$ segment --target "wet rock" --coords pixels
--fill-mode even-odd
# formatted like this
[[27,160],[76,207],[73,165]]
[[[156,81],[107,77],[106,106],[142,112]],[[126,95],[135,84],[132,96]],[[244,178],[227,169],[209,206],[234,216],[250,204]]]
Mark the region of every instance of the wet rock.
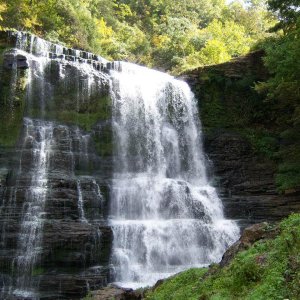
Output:
[[[229,264],[234,257],[235,257],[237,253],[248,248],[258,241],[273,238],[279,234],[279,229],[276,225],[265,222],[261,223],[258,223],[244,229],[244,230],[239,240],[230,247],[224,254],[220,263],[220,266],[223,267]],[[267,258],[264,257],[258,257],[259,263],[263,264]]]
[[284,195],[277,193],[275,182],[276,165],[264,158],[259,157],[253,150],[249,142],[244,138],[238,134],[225,130],[217,130],[212,134],[205,136],[204,146],[211,163],[212,177],[214,177],[219,194],[223,202],[226,217],[238,220],[242,229],[251,224],[266,221],[274,221],[279,220],[287,216],[293,211],[295,212],[300,211],[300,193],[293,193]]
[[75,56],[70,55],[66,55],[65,58],[65,60],[74,62],[76,60]]
[[182,78],[187,80],[192,87],[199,85],[200,78],[204,70],[213,70],[221,72],[223,75],[225,77],[233,79],[240,79],[245,77],[245,75],[250,73],[255,74],[255,76],[262,80],[266,79],[268,76],[268,72],[262,61],[262,58],[265,54],[264,50],[260,50],[252,52],[246,55],[238,57],[228,62],[220,64],[209,66],[196,68],[192,70],[187,71],[181,75]]
[[21,54],[15,55],[15,54],[11,52],[7,52],[4,56],[3,63],[4,68],[9,69],[17,68],[21,69],[25,69],[29,68],[29,64],[26,56]]
[[[256,51],[222,64],[202,67],[188,71],[182,75],[192,88],[199,101],[199,109],[202,114],[201,120],[205,129],[204,145],[211,171],[210,178],[212,178],[222,200],[226,217],[237,220],[242,228],[255,223],[279,220],[293,212],[300,212],[300,191],[291,190],[284,195],[278,193],[275,182],[276,164],[253,150],[252,146],[236,129],[245,126],[255,130],[257,124],[252,126],[257,108],[249,105],[254,98],[257,104],[263,102],[263,96],[256,93],[252,87],[257,82],[262,82],[267,80],[269,76],[268,72],[263,62],[264,50]],[[274,125],[259,118],[256,122],[270,128]]]
[[[92,164],[100,170],[99,163],[99,156],[94,153],[95,149],[92,144],[87,148],[87,152],[80,152],[80,139],[83,133],[71,126],[54,125],[52,139],[52,150],[49,159],[49,164],[47,180],[47,194],[45,202],[44,213],[40,216],[43,220],[43,228],[42,247],[39,261],[34,272],[33,280],[39,283],[39,292],[42,299],[80,299],[91,289],[98,289],[106,285],[110,277],[110,269],[109,265],[112,241],[112,229],[107,225],[105,207],[107,200],[108,194],[99,195],[99,191],[107,189],[107,180],[103,180],[100,176],[78,176],[73,173],[73,168],[83,170],[90,167],[80,162],[88,157]],[[3,234],[1,238],[0,264],[1,276],[6,277],[4,284],[9,285],[12,265],[18,245],[19,234],[23,211],[23,205],[30,187],[33,174],[32,163],[35,158],[32,149],[35,143],[20,143],[21,151],[16,151],[20,156],[13,171],[3,167],[1,178],[1,211],[0,223]],[[87,221],[83,222],[80,218],[78,203],[78,180],[80,180],[84,212]],[[35,142],[39,140],[39,136],[35,135]],[[15,171],[17,176],[13,177]],[[69,152],[73,149],[74,153]],[[23,129],[26,131],[26,125]]]
[[80,55],[83,59],[87,59],[88,57],[88,53],[84,51],[81,51]]
[[14,31],[4,30],[2,31],[0,31],[0,43],[9,47],[10,45],[11,47],[15,46],[17,39],[16,35]]
[[0,169],[0,187],[4,186],[6,182],[7,178],[9,172],[7,168],[3,167],[1,168]]
[[51,53],[51,51],[49,54],[49,58],[52,59],[56,59],[57,58],[57,54],[55,53]]
[[140,300],[144,298],[142,298],[142,294],[143,293],[129,289],[117,287],[113,285],[110,285],[100,290],[95,291],[91,293],[93,297],[93,300]]
[[[40,284],[39,282],[40,289],[46,291],[42,297],[42,299],[54,300],[59,299],[72,299],[77,300],[81,299],[88,293],[89,289],[99,289],[107,284],[107,280],[105,276],[97,275],[69,275],[67,274],[58,276],[55,274],[50,274],[48,275],[44,275],[40,277]],[[63,294],[61,293],[63,290]]]

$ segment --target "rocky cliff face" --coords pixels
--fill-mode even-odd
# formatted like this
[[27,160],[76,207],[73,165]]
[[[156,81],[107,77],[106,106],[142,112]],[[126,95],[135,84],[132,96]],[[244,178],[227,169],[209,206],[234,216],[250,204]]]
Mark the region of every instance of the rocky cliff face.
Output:
[[244,137],[238,134],[228,131],[220,131],[211,136],[207,136],[205,143],[206,152],[212,163],[216,184],[219,189],[219,193],[224,205],[225,213],[227,217],[239,220],[242,227],[258,222],[279,220],[293,212],[300,212],[300,194],[294,190],[289,194],[281,194],[277,191],[274,178],[275,177],[276,167],[272,162],[265,159],[255,153],[249,141]]
[[224,64],[196,69],[183,75],[193,89],[199,100],[199,107],[205,134],[205,149],[211,164],[212,176],[218,189],[223,202],[226,216],[239,220],[242,227],[252,223],[268,220],[277,220],[294,212],[300,211],[300,192],[296,190],[287,190],[283,193],[278,193],[275,181],[275,176],[277,169],[276,161],[270,159],[268,155],[279,142],[276,138],[265,137],[260,129],[264,127],[267,132],[273,125],[265,118],[268,108],[263,101],[263,97],[255,92],[254,87],[256,82],[265,80],[269,74],[262,63],[263,51],[258,51]]
[[[107,221],[107,214],[112,162],[112,144],[109,87],[103,64],[99,58],[85,52],[76,53],[71,49],[55,49],[57,46],[25,34],[0,33],[1,52],[0,81],[0,120],[0,226],[1,230],[0,247],[0,299],[78,299],[86,294],[89,290],[105,286],[110,279],[110,249],[112,242],[112,233]],[[16,44],[27,52],[13,50]],[[50,49],[50,57],[44,57],[43,52]],[[92,70],[103,71],[96,73]]]

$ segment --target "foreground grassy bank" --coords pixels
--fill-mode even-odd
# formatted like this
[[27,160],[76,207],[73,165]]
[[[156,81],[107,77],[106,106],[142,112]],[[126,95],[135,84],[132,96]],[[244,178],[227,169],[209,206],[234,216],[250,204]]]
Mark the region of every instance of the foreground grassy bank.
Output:
[[300,299],[300,214],[294,214],[277,225],[264,225],[263,230],[264,231],[263,238],[256,242],[247,249],[239,252],[232,260],[222,267],[218,265],[211,266],[209,269],[191,269],[185,272],[179,274],[165,281],[156,288],[149,291],[145,297],[148,300],[202,300],[211,299],[215,300],[250,299],[256,300],[263,299]]

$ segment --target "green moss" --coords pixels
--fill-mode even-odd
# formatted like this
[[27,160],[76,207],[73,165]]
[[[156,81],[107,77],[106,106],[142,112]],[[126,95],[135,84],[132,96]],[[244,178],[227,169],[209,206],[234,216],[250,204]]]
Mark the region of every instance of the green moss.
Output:
[[40,267],[35,267],[32,271],[31,275],[34,276],[36,276],[44,274],[45,272],[44,268]]
[[60,78],[60,73],[59,62],[55,61],[51,61],[45,69],[44,74],[45,82],[49,83],[49,90],[46,95],[45,104],[45,110],[41,111],[41,97],[40,82],[37,80],[32,80],[31,85],[30,104],[27,109],[27,114],[33,118],[41,118],[66,124],[77,125],[86,131],[91,131],[93,127],[97,122],[107,120],[111,118],[111,99],[109,93],[109,87],[107,83],[101,83],[100,80],[96,82],[97,86],[94,86],[89,90],[87,86],[87,78],[76,68],[69,65],[65,66],[66,75],[64,79]]
[[254,75],[250,72],[246,74],[241,78],[231,78],[226,76],[223,71],[212,68],[202,72],[200,78],[201,84],[197,86],[195,92],[199,99],[199,106],[201,114],[201,119],[204,127],[213,128],[238,128],[250,126],[251,127],[256,124],[267,118],[269,113],[267,108],[263,100],[263,96],[259,95],[254,89],[255,81]]
[[[92,128],[98,121],[110,119],[111,115],[111,98],[107,95],[103,95],[94,95],[90,97],[87,102],[82,103],[77,106],[79,107],[73,108],[75,104],[69,106],[65,105],[57,105],[52,112],[52,117],[62,122],[68,123],[75,124],[79,126],[86,131],[90,131]],[[59,98],[55,98],[55,102],[59,102]]]
[[274,240],[260,241],[247,250],[239,253],[227,267],[221,268],[214,267],[215,271],[203,277],[206,271],[205,269],[192,269],[177,275],[167,280],[154,291],[147,292],[146,300],[179,300],[184,299],[188,300],[197,299],[207,300],[212,299],[226,300],[237,299],[243,300],[288,299],[300,299],[300,287],[299,283],[300,275],[300,214],[293,214],[280,224],[280,233]]
[[92,127],[95,123],[103,118],[105,118],[102,113],[101,111],[93,113],[79,113],[75,111],[64,111],[60,112],[56,112],[55,117],[58,121],[71,124],[75,124],[82,128],[83,130],[87,131],[91,131]]
[[102,148],[99,144],[98,153],[100,152],[101,156],[112,156],[113,154],[113,144],[111,141],[110,143],[102,144]]
[[220,70],[216,67],[213,66],[202,70],[199,77],[200,85],[195,87],[195,92],[199,99],[199,103],[202,116],[202,120],[205,127],[236,127],[239,125],[243,125],[258,121],[265,117],[268,111],[263,102],[263,96],[259,95],[254,89],[256,79],[254,74],[250,71],[247,73],[243,74],[243,77],[230,77],[225,74],[225,71]]
[[5,147],[11,147],[15,145],[18,139],[22,125],[22,121],[24,112],[25,104],[25,91],[27,75],[25,70],[17,70],[17,75],[14,70],[6,70],[0,69],[0,87],[1,91],[0,96],[0,108],[1,106],[0,115],[0,146]]
[[103,157],[108,156],[112,156],[113,154],[113,143],[111,127],[110,126],[107,128],[103,128],[100,132],[100,133],[94,135],[93,138],[96,150],[99,155]]
[[94,299],[92,292],[90,292],[92,291],[88,292],[88,294],[83,298],[81,299],[84,300],[89,300]]
[[4,57],[3,55],[4,53],[7,49],[7,45],[1,44],[1,41],[0,43],[0,64],[2,67],[3,63],[3,57]]
[[95,140],[95,145],[97,153],[101,156],[103,157],[106,156],[111,156],[113,152],[113,144],[111,143],[107,143],[96,141]]
[[224,85],[223,78],[219,73],[210,72],[207,74],[203,74],[201,78],[203,81],[204,88],[195,92],[199,95],[199,103],[201,115],[201,119],[204,126],[209,128],[214,127],[228,127],[229,123],[228,117],[226,115],[226,109],[224,103]]
[[287,192],[287,194],[289,190],[294,190],[294,188],[298,188],[300,185],[300,165],[290,168],[289,167],[289,171],[282,167],[287,165],[280,165],[279,168],[279,172],[276,176],[276,183],[280,192]]
[[285,192],[286,190],[295,189],[300,187],[300,159],[298,153],[300,153],[300,129],[296,117],[299,115],[292,111],[280,109],[279,103],[275,101],[271,102],[266,100],[266,95],[258,92],[255,88],[257,81],[255,77],[255,70],[245,73],[242,77],[232,78],[226,75],[224,71],[220,70],[216,67],[204,68],[200,73],[199,83],[195,88],[194,92],[198,96],[202,123],[206,134],[214,133],[218,129],[225,129],[235,132],[248,139],[251,144],[254,151],[260,158],[268,160],[277,168],[276,175],[276,184],[279,192]]
[[281,192],[285,192],[287,190],[292,190],[296,188],[300,188],[300,126],[294,126],[293,128],[289,128],[283,131],[280,135],[281,147],[277,153],[278,165],[278,171],[276,177],[276,182],[278,187]]
[[[93,127],[97,122],[110,119],[111,117],[110,105],[107,103],[111,101],[108,96],[99,96],[97,100],[98,104],[94,104],[92,103],[83,105],[89,107],[85,109],[78,109],[74,108],[74,105],[70,105],[68,109],[65,107],[68,105],[62,105],[62,102],[60,105],[47,108],[45,112],[43,112],[43,118],[47,120],[57,121],[61,123],[80,126],[79,127],[86,131],[91,131]],[[29,116],[33,118],[41,118],[41,112],[39,108],[36,108],[31,108],[29,112]],[[53,100],[58,102],[60,101],[56,98]]]
[[252,146],[253,150],[258,154],[270,159],[273,159],[277,157],[277,153],[279,149],[279,147],[278,136],[272,132],[266,130],[260,129],[242,128],[244,129],[237,129],[236,131],[246,137]]

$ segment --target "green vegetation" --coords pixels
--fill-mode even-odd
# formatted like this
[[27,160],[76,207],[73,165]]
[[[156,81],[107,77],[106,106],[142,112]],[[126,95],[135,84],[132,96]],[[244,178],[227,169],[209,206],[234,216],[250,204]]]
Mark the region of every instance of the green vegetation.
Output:
[[148,292],[146,296],[146,300],[191,300],[244,299],[242,300],[288,299],[295,300],[300,298],[300,255],[299,251],[300,245],[300,214],[294,214],[279,224],[280,234],[274,239],[258,241],[248,249],[237,254],[228,266],[221,268],[215,264],[207,274],[207,269],[192,269],[177,275],[167,280],[159,286],[153,291]]
[[35,267],[32,271],[32,273],[31,271],[32,276],[37,276],[42,275],[46,272],[45,271],[43,267]]
[[199,300],[201,280],[206,273],[208,269],[202,268],[204,269],[198,269],[194,268],[178,274],[168,279],[162,284],[153,292],[146,294],[146,299],[152,300],[183,299],[192,299]]
[[300,187],[300,98],[300,64],[299,60],[300,38],[300,18],[299,1],[295,0],[286,1],[278,0],[270,0],[269,5],[271,9],[278,13],[280,21],[274,30],[278,30],[282,33],[278,37],[265,40],[260,46],[264,48],[266,52],[265,63],[271,75],[268,81],[256,84],[256,90],[265,97],[264,101],[270,112],[270,119],[277,128],[281,142],[280,150],[278,154],[279,167],[278,169],[277,182],[279,189],[283,191],[297,187]]
[[247,70],[249,73],[238,74],[239,78],[231,78],[225,74],[227,70],[223,70],[217,67],[212,66],[201,71],[202,89],[200,85],[197,92],[199,99],[199,107],[202,114],[201,118],[204,125],[209,128],[221,127],[224,128],[247,128],[257,124],[263,123],[268,115],[268,109],[263,102],[264,98],[262,95],[258,95],[254,88],[253,89],[256,78],[255,70],[252,74],[251,70]]
[[253,56],[257,64],[244,69],[244,73],[239,70],[239,61],[237,61],[237,71],[233,68],[230,72],[237,72],[237,76],[227,76],[228,68],[220,66],[205,68],[199,71],[202,86],[197,90],[204,128],[208,133],[211,129],[226,128],[238,132],[248,138],[253,146],[254,150],[268,158],[273,160],[277,168],[276,182],[279,192],[291,192],[300,188],[300,73],[299,53],[300,45],[300,12],[299,1],[269,0],[269,10],[276,14],[279,21],[272,29],[274,35],[261,40],[255,45],[255,49],[265,51],[264,62],[266,70],[262,70],[258,59]]
[[108,156],[112,156],[113,154],[113,143],[112,136],[113,136],[110,125],[106,127],[102,128],[102,129],[101,133],[95,134],[93,135],[93,139],[97,153],[102,157]]
[[[21,70],[15,71],[11,71],[13,70],[3,72],[0,67],[0,91],[1,89],[0,98],[0,120],[1,118],[0,127],[0,147],[12,147],[16,144],[22,125],[23,114],[25,105],[25,98],[26,76],[25,71]],[[0,49],[0,57],[2,56]]]
[[246,0],[244,5],[237,0],[226,6],[225,1],[205,0],[200,1],[190,0],[145,0],[139,1],[129,0],[0,0],[0,28],[13,28],[32,32],[54,42],[62,42],[69,46],[86,49],[99,54],[109,59],[120,60],[127,60],[178,73],[183,70],[203,65],[212,64],[228,61],[233,57],[247,53],[256,42],[270,35],[266,30],[275,24],[274,15],[268,11],[264,0]]

